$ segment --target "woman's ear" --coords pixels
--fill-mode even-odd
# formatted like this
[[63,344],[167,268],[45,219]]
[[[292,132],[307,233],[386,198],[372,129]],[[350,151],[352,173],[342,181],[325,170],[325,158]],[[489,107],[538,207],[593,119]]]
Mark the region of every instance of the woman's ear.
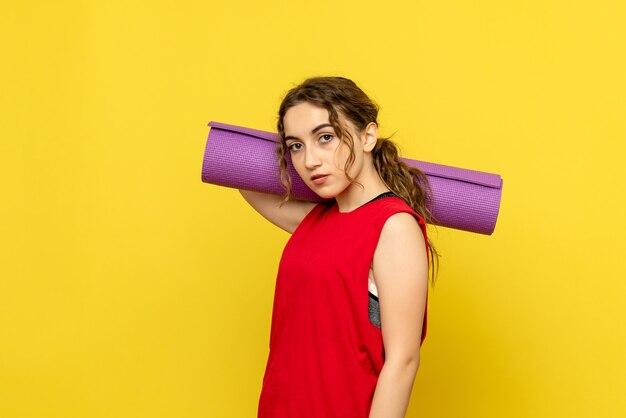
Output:
[[366,127],[364,131],[363,144],[363,148],[365,152],[372,152],[372,151],[376,145],[378,138],[378,133],[377,124],[374,122],[370,122]]

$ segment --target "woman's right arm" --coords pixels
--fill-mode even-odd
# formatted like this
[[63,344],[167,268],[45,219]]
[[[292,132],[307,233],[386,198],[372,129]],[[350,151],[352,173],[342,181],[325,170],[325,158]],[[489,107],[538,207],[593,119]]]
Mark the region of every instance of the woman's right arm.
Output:
[[266,193],[244,190],[239,190],[247,202],[259,213],[269,221],[275,225],[292,234],[304,218],[316,205],[317,203],[297,200],[289,200],[281,206],[279,206],[283,199],[281,196]]

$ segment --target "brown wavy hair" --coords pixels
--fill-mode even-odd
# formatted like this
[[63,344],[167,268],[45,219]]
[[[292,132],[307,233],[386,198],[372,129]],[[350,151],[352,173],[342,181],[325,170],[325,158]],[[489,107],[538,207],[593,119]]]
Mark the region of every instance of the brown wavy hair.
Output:
[[[363,131],[370,122],[377,123],[379,108],[353,81],[342,77],[313,77],[288,91],[279,108],[277,128],[281,144],[277,147],[280,179],[287,192],[284,202],[293,198],[291,176],[288,170],[287,149],[283,121],[288,109],[300,103],[307,102],[327,110],[329,114],[329,121],[342,142],[348,146],[350,153],[344,168],[348,181],[355,182],[347,173],[355,160],[354,141],[348,128],[342,125],[339,120],[339,114],[351,121],[359,133]],[[434,223],[434,218],[427,205],[431,195],[431,189],[427,177],[422,171],[399,160],[398,146],[388,138],[379,138],[372,152],[374,165],[381,179],[388,188],[403,200],[429,224]],[[438,272],[439,254],[429,238],[427,243],[430,257],[429,267],[432,287]]]

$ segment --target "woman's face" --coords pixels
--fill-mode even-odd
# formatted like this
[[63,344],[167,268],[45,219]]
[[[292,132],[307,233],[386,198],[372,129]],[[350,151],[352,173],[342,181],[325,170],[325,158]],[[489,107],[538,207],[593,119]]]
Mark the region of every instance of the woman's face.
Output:
[[[344,170],[345,164],[350,154],[348,145],[340,140],[329,121],[329,115],[327,110],[309,103],[303,102],[288,109],[283,120],[287,151],[290,155],[294,167],[306,185],[323,198],[334,198],[347,190],[351,185]],[[361,137],[356,131],[353,125],[340,114],[339,119],[340,123],[351,131],[354,142],[355,160],[349,171],[350,176],[356,180],[363,167],[363,153]]]

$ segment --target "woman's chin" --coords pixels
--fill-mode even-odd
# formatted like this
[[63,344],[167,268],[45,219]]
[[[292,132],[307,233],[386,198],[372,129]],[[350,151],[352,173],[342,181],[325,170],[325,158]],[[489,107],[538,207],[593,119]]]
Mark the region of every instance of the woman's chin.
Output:
[[336,196],[334,194],[320,191],[313,190],[319,197],[327,200],[332,199]]
[[336,194],[329,190],[325,190],[325,189],[313,186],[314,187],[310,187],[313,192],[321,198],[326,199],[331,199],[335,198]]

